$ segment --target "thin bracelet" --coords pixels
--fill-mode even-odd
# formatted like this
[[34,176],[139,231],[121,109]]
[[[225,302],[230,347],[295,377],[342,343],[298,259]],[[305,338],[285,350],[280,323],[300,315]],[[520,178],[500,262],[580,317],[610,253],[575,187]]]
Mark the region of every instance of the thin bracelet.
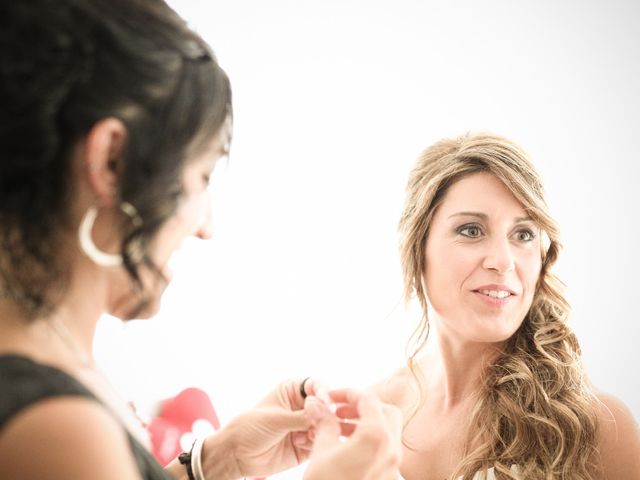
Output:
[[191,464],[192,453],[193,449],[193,444],[189,452],[183,452],[179,455],[178,459],[181,465],[185,465],[186,470],[187,474],[189,480],[195,480]]
[[204,443],[204,439],[198,438],[194,443],[191,452],[191,469],[193,473],[194,480],[205,480],[202,464],[202,450]]

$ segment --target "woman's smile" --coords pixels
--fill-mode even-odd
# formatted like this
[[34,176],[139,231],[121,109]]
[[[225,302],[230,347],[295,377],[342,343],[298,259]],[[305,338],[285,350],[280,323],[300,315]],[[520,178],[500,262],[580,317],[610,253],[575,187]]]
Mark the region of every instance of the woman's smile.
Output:
[[480,299],[484,304],[493,307],[502,307],[510,304],[516,300],[517,295],[514,290],[502,285],[497,285],[485,285],[471,291],[475,297]]

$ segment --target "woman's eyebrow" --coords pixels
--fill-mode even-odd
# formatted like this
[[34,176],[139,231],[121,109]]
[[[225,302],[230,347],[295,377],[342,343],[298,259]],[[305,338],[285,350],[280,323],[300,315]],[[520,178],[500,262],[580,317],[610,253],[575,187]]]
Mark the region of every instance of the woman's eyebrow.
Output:
[[488,219],[488,215],[484,213],[476,212],[459,212],[451,215],[447,218],[450,218],[458,216],[470,216],[477,217],[481,219],[486,220]]
[[[476,212],[464,211],[462,212],[458,212],[450,215],[448,218],[451,218],[459,216],[467,216],[476,217],[486,221],[490,217],[486,214],[481,212]],[[534,220],[529,216],[522,217],[517,217],[514,219],[514,223],[520,223],[531,222]]]

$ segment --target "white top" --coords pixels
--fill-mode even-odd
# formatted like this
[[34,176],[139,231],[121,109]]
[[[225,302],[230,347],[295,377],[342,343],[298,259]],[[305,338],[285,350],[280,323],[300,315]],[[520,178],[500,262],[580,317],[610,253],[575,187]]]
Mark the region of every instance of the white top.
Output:
[[[491,467],[486,473],[486,477],[479,471],[474,475],[473,480],[495,480],[494,467]],[[512,473],[519,473],[519,469],[517,465],[512,465],[511,469],[510,469]],[[405,480],[403,476],[398,477],[402,480]],[[457,480],[462,480],[463,478],[462,476]]]
[[[491,467],[487,472],[486,476],[486,480],[495,480],[495,478],[494,467]],[[481,472],[476,472],[476,473],[473,478],[473,480],[484,480],[485,477],[481,475]],[[510,469],[512,473],[519,473],[519,469],[517,465],[512,465]],[[459,480],[462,480],[463,477],[459,477]]]

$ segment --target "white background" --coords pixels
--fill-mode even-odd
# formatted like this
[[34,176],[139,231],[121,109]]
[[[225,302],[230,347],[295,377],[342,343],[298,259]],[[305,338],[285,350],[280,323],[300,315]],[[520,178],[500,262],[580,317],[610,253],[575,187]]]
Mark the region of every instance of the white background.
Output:
[[[420,151],[438,139],[483,129],[511,138],[529,151],[545,180],[551,208],[563,229],[565,248],[556,270],[568,286],[567,294],[574,308],[571,323],[580,338],[588,371],[595,385],[622,398],[640,419],[638,298],[640,175],[637,164],[640,133],[640,4],[633,1],[558,1],[276,0],[173,0],[172,4],[211,44],[234,86],[235,131],[230,162],[218,171],[212,187],[216,215],[213,241],[188,241],[175,258],[176,276],[165,296],[161,314],[152,320],[124,325],[108,317],[101,323],[95,354],[122,394],[144,406],[189,386],[199,386],[209,393],[223,423],[250,406],[283,378],[314,375],[332,386],[367,386],[404,364],[404,345],[420,314],[403,306],[396,231],[409,170]],[[271,478],[300,478],[299,470]]]

